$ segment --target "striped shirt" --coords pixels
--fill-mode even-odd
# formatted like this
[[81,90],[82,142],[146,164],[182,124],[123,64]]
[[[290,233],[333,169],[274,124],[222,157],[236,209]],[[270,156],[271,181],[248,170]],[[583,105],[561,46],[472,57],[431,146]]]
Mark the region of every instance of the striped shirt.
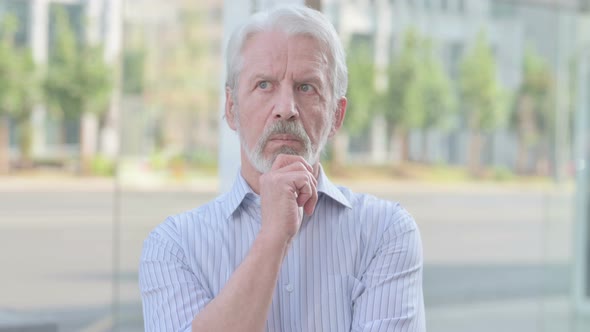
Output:
[[[334,186],[320,169],[318,184],[318,201],[314,214],[303,219],[299,232],[294,239],[283,262],[268,317],[266,331],[425,331],[425,323],[422,284],[422,250],[419,232],[413,218],[400,205],[368,195],[352,193],[348,188]],[[139,278],[146,331],[190,331],[193,318],[217,295],[247,254],[260,228],[260,197],[254,193],[242,176],[238,175],[232,189],[211,202],[199,208],[170,217],[149,234],[145,241],[140,263]]]

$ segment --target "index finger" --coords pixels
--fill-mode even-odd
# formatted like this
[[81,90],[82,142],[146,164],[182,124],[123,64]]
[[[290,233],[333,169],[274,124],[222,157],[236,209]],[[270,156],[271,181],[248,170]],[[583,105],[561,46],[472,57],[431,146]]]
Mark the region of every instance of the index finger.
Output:
[[313,169],[311,165],[302,157],[298,155],[280,154],[276,157],[276,158],[272,166],[271,170],[276,170],[294,163],[296,162],[300,162],[301,163],[305,166],[307,170],[313,174]]

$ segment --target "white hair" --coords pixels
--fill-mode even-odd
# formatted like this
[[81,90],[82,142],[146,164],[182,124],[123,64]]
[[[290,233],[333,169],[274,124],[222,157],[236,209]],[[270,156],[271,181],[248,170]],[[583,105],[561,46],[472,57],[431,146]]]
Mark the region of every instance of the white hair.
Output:
[[253,15],[233,32],[227,47],[227,61],[226,66],[227,72],[226,85],[232,92],[233,100],[237,103],[236,95],[240,73],[243,65],[242,50],[247,40],[253,35],[260,32],[279,31],[283,32],[289,36],[305,35],[311,37],[318,42],[326,53],[330,69],[328,75],[329,83],[333,88],[332,94],[333,106],[336,106],[336,101],[345,96],[348,83],[348,78],[345,54],[342,44],[332,24],[321,12],[301,5],[289,5],[276,7],[267,11],[259,12]]

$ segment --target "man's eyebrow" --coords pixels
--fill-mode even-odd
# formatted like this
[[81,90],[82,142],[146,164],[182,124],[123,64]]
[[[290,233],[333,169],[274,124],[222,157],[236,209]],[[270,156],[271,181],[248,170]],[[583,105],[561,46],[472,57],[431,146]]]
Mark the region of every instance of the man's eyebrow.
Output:
[[250,82],[263,80],[267,81],[271,81],[272,79],[272,77],[270,75],[262,73],[253,73],[247,77],[247,80]]
[[316,73],[307,73],[298,78],[294,80],[299,83],[304,83],[308,82],[316,84],[320,86],[324,85],[324,79],[322,79],[322,76]]

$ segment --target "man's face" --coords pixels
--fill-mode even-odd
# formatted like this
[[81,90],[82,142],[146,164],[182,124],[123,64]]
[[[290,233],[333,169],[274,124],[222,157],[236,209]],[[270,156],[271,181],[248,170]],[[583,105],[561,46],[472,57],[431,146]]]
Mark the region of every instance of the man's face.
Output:
[[319,160],[320,154],[327,140],[340,127],[346,102],[344,98],[337,103],[333,102],[332,89],[328,79],[329,65],[326,57],[315,40],[306,36],[287,37],[284,33],[272,32],[263,32],[254,35],[247,40],[242,51],[243,62],[238,84],[237,97],[235,104],[229,92],[226,97],[226,116],[231,127],[239,132],[243,155],[242,162],[248,162],[261,173],[268,172],[277,155],[283,153],[303,156],[310,164],[315,165]]

